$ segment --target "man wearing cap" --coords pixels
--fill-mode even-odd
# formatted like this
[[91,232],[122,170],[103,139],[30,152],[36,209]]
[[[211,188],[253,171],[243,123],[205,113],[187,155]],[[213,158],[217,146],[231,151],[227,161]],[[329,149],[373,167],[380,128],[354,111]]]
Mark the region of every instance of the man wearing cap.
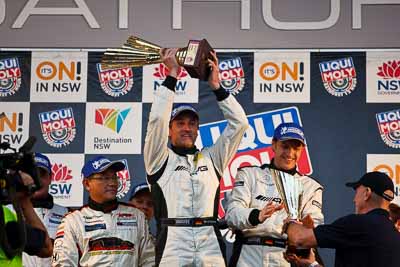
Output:
[[392,267],[399,266],[400,236],[389,217],[388,209],[390,202],[394,197],[394,185],[392,179],[385,174],[380,172],[369,172],[362,176],[359,181],[345,184],[355,190],[355,195],[353,201],[355,205],[355,214],[349,215],[338,219],[331,224],[320,225],[313,229],[307,228],[300,224],[293,222],[288,222],[287,232],[290,244],[299,247],[313,247],[336,248],[335,263],[335,267],[359,267],[379,266]]
[[147,183],[141,183],[136,186],[133,190],[133,191],[129,200],[129,203],[140,210],[144,213],[147,220],[151,220],[153,218],[154,214],[154,204],[150,191],[149,187]]
[[64,217],[57,231],[54,247],[52,266],[154,266],[154,248],[151,237],[148,232],[148,226],[143,213],[134,207],[117,201],[118,179],[117,172],[122,170],[126,167],[122,161],[111,161],[101,155],[85,163],[82,169],[83,185],[89,194],[89,203],[80,209],[70,213]]
[[[53,198],[49,193],[49,187],[51,183],[52,167],[50,160],[46,155],[39,153],[35,153],[34,158],[38,171],[39,179],[40,177],[41,186],[39,190],[35,191],[31,198],[32,203],[36,213],[47,229],[49,237],[54,241],[57,229],[63,217],[68,211],[68,209],[54,203]],[[36,256],[31,256],[26,253],[23,253],[23,266],[29,267],[46,266],[50,266],[51,262],[51,257],[47,258],[40,258]]]
[[[235,180],[233,189],[228,201],[228,205],[226,213],[226,219],[228,223],[236,232],[236,237],[233,256],[231,257],[230,266],[290,266],[283,256],[286,245],[286,236],[282,234],[282,228],[288,215],[282,208],[283,201],[271,175],[270,169],[276,169],[290,174],[299,179],[303,187],[303,195],[300,202],[300,219],[308,218],[310,225],[323,223],[323,216],[321,208],[323,187],[311,177],[300,174],[297,170],[297,163],[305,146],[305,140],[303,128],[298,123],[282,123],[275,129],[272,141],[272,149],[275,155],[270,164],[265,164],[261,166],[252,166],[239,168]],[[308,253],[310,251],[302,251]]]
[[[225,266],[224,256],[225,252],[224,244],[218,228],[217,218],[219,194],[219,180],[224,170],[236,152],[243,135],[248,126],[247,118],[242,108],[235,98],[220,87],[219,78],[218,61],[215,53],[212,53],[212,60],[207,60],[211,70],[208,82],[216,96],[219,107],[228,122],[225,129],[214,145],[203,149],[199,151],[194,144],[198,134],[199,124],[199,117],[197,111],[189,105],[179,105],[172,109],[175,92],[176,78],[180,67],[177,63],[175,57],[176,49],[163,49],[161,55],[164,63],[169,70],[169,75],[161,86],[155,93],[154,99],[149,118],[144,149],[144,158],[148,181],[151,186],[151,191],[155,205],[155,216],[157,223],[156,263],[162,266]],[[168,137],[172,146],[168,147]]]

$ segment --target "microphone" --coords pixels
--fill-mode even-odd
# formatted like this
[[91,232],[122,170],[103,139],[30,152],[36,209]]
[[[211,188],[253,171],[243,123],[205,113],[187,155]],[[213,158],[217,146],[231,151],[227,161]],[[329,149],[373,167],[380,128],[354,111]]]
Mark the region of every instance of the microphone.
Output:
[[35,136],[30,136],[26,142],[20,147],[19,152],[21,153],[25,153],[31,151],[31,150],[33,147],[36,141],[37,140]]

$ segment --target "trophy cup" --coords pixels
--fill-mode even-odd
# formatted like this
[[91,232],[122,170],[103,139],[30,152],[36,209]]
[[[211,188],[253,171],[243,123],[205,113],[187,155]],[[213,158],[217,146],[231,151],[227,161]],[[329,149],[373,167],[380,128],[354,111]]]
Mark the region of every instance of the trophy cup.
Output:
[[[161,47],[157,45],[134,36],[130,36],[124,45],[120,48],[115,49],[111,48],[107,49],[102,58],[101,62],[102,68],[109,69],[125,67],[139,67],[150,64],[162,63],[160,53]],[[190,40],[187,47],[178,49],[176,56],[178,64],[185,68],[191,77],[207,81],[210,73],[210,69],[208,66],[207,58],[211,58],[210,51],[214,51],[213,50],[205,38],[204,40]]]
[[300,215],[300,205],[302,197],[303,191],[303,187],[300,181],[293,176],[287,173],[274,169],[270,169],[273,178],[278,191],[283,201],[284,207],[290,219],[298,220]]
[[[302,200],[303,190],[303,186],[301,182],[296,178],[292,175],[275,169],[270,169],[273,178],[278,191],[283,201],[283,205],[291,221],[292,220],[300,220],[300,205]],[[292,253],[296,254],[299,258],[307,258],[310,253],[310,249],[299,248],[288,246],[286,250],[288,254]],[[311,222],[312,220],[310,216]]]

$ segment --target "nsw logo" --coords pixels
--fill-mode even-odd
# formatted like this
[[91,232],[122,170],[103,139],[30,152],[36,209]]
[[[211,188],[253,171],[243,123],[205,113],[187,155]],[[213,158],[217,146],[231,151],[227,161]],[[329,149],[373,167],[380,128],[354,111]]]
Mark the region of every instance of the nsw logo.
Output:
[[241,59],[240,57],[224,60],[219,63],[219,73],[221,82],[220,83],[223,88],[228,92],[234,95],[238,94],[243,88],[245,84],[245,77]]
[[345,58],[329,61],[319,63],[319,65],[321,76],[324,86],[328,93],[336,97],[340,97],[348,95],[353,92],[356,86],[357,82],[355,66],[351,57],[347,57],[349,58]]
[[126,159],[122,159],[126,167],[125,169],[118,172],[117,173],[117,174],[119,178],[117,196],[117,198],[122,198],[127,194],[130,189],[131,185],[131,179],[129,171],[128,162]]
[[382,139],[385,143],[387,145],[390,147],[395,148],[400,148],[400,109],[397,110],[389,111],[376,114],[376,118],[378,126],[379,131]]
[[[162,83],[166,78],[169,75],[169,71],[167,67],[163,64],[158,64],[154,69],[154,71],[153,76],[159,81],[154,81],[154,87],[153,85],[154,92],[159,87],[160,87]],[[188,77],[188,73],[185,69],[181,67],[178,72],[177,77],[178,82],[177,83],[175,89],[175,94],[178,95],[183,95],[185,94],[185,90],[187,86],[187,81],[183,79]]]
[[18,91],[21,85],[21,70],[19,64],[18,58],[11,58],[7,59],[0,59],[0,97],[5,97],[13,95]]
[[117,133],[119,133],[131,109],[132,108],[128,108],[126,109],[121,111],[117,109],[100,108],[95,110],[95,123],[106,127]]
[[378,95],[399,95],[400,93],[400,60],[396,61],[397,60],[393,60],[382,64],[382,66],[379,66],[378,69],[377,75],[379,76],[378,85]]
[[45,141],[51,146],[58,148],[69,145],[74,139],[76,134],[76,126],[75,122],[72,108],[66,108],[62,109],[39,113],[39,119],[41,127],[42,135]]
[[49,193],[54,196],[55,196],[56,199],[69,199],[70,197],[72,185],[71,183],[72,178],[73,178],[71,174],[72,171],[65,165],[61,164],[53,164],[52,167],[52,183],[50,186]]
[[101,64],[97,64],[97,68],[99,81],[102,89],[105,93],[113,97],[117,97],[122,96],[128,93],[132,88],[134,82],[133,79],[133,70],[129,67],[116,69],[112,69],[102,70]]

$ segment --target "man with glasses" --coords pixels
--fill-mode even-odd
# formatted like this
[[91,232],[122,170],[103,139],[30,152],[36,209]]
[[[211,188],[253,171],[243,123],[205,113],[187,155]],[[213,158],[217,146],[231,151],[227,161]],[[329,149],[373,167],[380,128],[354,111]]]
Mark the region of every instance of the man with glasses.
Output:
[[58,230],[54,245],[53,266],[145,266],[154,266],[154,248],[152,239],[149,234],[147,222],[143,213],[139,210],[131,206],[117,201],[118,179],[117,172],[126,168],[122,161],[111,161],[101,155],[85,163],[82,169],[83,185],[89,194],[89,204],[65,216]]

